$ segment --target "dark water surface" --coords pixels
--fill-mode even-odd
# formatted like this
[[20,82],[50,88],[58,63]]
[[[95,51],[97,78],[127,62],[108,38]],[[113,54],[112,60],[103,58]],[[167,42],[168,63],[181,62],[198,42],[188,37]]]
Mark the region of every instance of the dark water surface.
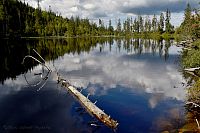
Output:
[[[76,107],[80,107],[79,103],[64,89],[57,84],[55,72],[57,70],[59,74],[73,85],[79,88],[83,88],[83,95],[92,94],[89,98],[92,101],[99,101],[95,104],[120,123],[116,132],[123,133],[146,133],[151,132],[153,133],[165,131],[176,131],[184,125],[184,102],[186,93],[183,85],[185,81],[179,69],[179,52],[181,49],[172,45],[172,41],[161,41],[134,39],[88,38],[79,38],[77,39],[55,40],[36,40],[32,39],[26,40],[2,40],[0,51],[0,82],[0,133],[24,132],[29,133],[80,133],[78,132],[88,133],[92,132],[99,133],[113,132],[108,127],[102,126],[98,128],[91,126],[89,122],[96,120],[83,111],[78,111]],[[37,91],[40,86],[32,87],[28,86],[23,74],[27,72],[26,76],[27,80],[34,83],[41,80],[39,76],[34,76],[33,73],[42,71],[42,67],[33,61],[27,62],[25,68],[21,63],[24,56],[28,54],[35,55],[32,50],[34,48],[39,52],[53,71],[44,87]]]

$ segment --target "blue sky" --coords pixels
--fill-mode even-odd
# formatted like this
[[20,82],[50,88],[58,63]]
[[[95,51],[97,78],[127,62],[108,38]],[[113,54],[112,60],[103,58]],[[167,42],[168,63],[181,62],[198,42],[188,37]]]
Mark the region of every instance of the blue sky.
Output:
[[[82,18],[88,18],[92,21],[96,21],[100,18],[104,20],[106,24],[110,18],[111,19],[114,25],[116,22],[118,18],[124,19],[128,17],[135,17],[137,14],[153,16],[151,15],[155,14],[159,14],[162,12],[166,11],[167,8],[171,10],[172,13],[171,18],[172,18],[171,22],[176,26],[180,25],[180,24],[183,19],[184,10],[188,2],[190,3],[192,7],[197,7],[200,0],[55,0],[41,0],[40,4],[41,8],[45,10],[49,10],[49,5],[53,11],[57,13],[61,13],[63,17],[79,16]],[[30,5],[34,7],[37,7],[37,0],[26,0],[29,4]]]

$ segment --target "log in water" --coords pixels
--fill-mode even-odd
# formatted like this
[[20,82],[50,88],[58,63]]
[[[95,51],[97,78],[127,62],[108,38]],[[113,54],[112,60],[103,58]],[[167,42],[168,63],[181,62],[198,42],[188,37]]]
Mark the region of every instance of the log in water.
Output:
[[118,122],[114,120],[102,110],[95,105],[95,103],[93,103],[87,98],[89,97],[86,97],[81,93],[74,87],[64,80],[59,77],[58,78],[58,82],[72,94],[73,94],[74,98],[75,96],[76,98],[80,103],[86,110],[89,114],[95,117],[100,121],[106,125],[107,126],[113,129],[116,129],[119,123]]

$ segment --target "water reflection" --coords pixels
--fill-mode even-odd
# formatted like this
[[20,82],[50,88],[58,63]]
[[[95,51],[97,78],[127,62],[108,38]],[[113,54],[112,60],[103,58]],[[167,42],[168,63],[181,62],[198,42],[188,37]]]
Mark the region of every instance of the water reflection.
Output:
[[[171,56],[166,62],[161,58],[159,53],[152,53],[146,51],[145,53],[139,54],[134,51],[132,53],[125,51],[128,49],[125,49],[119,53],[116,50],[110,52],[110,47],[104,47],[102,50],[103,54],[99,53],[98,49],[101,45],[95,49],[88,54],[83,53],[79,55],[65,54],[63,58],[55,61],[55,64],[63,64],[58,66],[60,72],[73,84],[80,87],[86,88],[90,84],[100,84],[105,90],[120,85],[131,88],[142,88],[148,93],[161,93],[168,97],[172,97],[179,100],[183,100],[185,95],[180,88],[182,87],[180,83],[184,80],[177,70],[177,65],[174,64],[174,59],[178,56],[177,53],[171,53]],[[113,45],[111,48],[114,49],[118,45]],[[106,92],[102,92],[103,95]]]
[[[16,126],[27,125],[41,125],[44,123],[51,128],[53,132],[93,132],[93,127],[88,126],[87,121],[93,119],[87,115],[81,116],[75,111],[75,107],[79,106],[75,100],[58,87],[56,83],[56,76],[52,75],[45,87],[40,91],[36,93],[36,88],[26,87],[26,82],[20,74],[29,71],[37,71],[41,68],[36,63],[32,62],[25,68],[20,64],[26,54],[33,54],[31,49],[34,48],[45,58],[52,69],[56,68],[63,78],[68,79],[72,85],[83,88],[85,96],[89,92],[92,96],[89,98],[93,101],[98,100],[97,105],[108,113],[120,122],[118,132],[150,132],[173,131],[179,129],[184,122],[184,110],[183,103],[185,99],[185,92],[182,85],[184,80],[181,74],[178,70],[178,64],[175,63],[178,57],[180,49],[172,45],[172,40],[165,41],[161,40],[157,41],[153,40],[114,38],[73,38],[75,39],[55,40],[31,40],[15,41],[16,45],[10,45],[9,42],[4,43],[2,51],[11,51],[9,53],[5,52],[1,56],[0,60],[4,62],[1,66],[1,70],[4,74],[0,75],[2,84],[0,87],[0,110],[1,131],[4,131],[3,126],[8,125]],[[103,127],[95,132],[111,132],[108,128]],[[18,108],[14,110],[17,104]],[[13,55],[20,55],[17,57]],[[14,65],[17,67],[10,67]],[[21,114],[23,112],[26,114]]]
[[[0,97],[0,133],[9,132],[27,132],[32,133],[39,132],[44,133],[55,132],[64,133],[72,131],[76,133],[83,132],[87,132],[89,129],[84,125],[79,128],[78,127],[83,121],[80,117],[75,115],[71,111],[72,106],[74,102],[72,98],[65,92],[60,92],[56,90],[56,83],[49,83],[39,92],[34,91],[38,88],[25,88],[21,87],[21,90],[6,96]],[[13,87],[3,86],[7,89],[15,88],[13,85]]]

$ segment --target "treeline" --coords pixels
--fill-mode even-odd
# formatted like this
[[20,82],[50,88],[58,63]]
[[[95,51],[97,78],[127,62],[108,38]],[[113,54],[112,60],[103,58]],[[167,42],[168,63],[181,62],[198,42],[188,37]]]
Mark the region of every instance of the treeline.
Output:
[[143,33],[141,34],[157,33],[161,34],[165,32],[168,33],[174,33],[174,27],[170,22],[171,18],[171,14],[169,10],[167,9],[168,10],[164,13],[166,14],[162,13],[161,13],[159,18],[154,14],[152,19],[151,20],[149,16],[143,17],[139,15],[134,20],[131,18],[127,18],[122,24],[120,18],[118,21],[116,31],[115,33],[118,35],[120,34],[125,35],[130,35],[134,33],[139,34]]
[[182,40],[186,40],[190,39],[195,40],[199,38],[200,38],[200,9],[192,8],[191,7],[189,3],[188,3],[186,8],[185,11],[184,16],[184,20],[179,28],[176,30],[177,34],[182,35],[180,36],[184,39]]
[[161,34],[165,32],[170,33],[174,33],[174,27],[170,24],[171,15],[168,9],[165,14],[161,13],[159,19],[155,14],[151,20],[149,16],[147,16],[144,18],[140,15],[133,20],[133,18],[128,18],[124,21],[118,20],[116,28],[114,29],[113,25],[111,20],[109,20],[109,24],[107,26],[104,21],[100,19],[98,23],[94,23],[87,19],[80,19],[79,17],[63,18],[60,14],[52,12],[50,5],[48,11],[42,11],[39,7],[39,0],[38,3],[38,8],[36,9],[30,6],[24,2],[17,0],[0,0],[0,36],[59,36],[66,36],[70,37],[77,36],[87,36],[91,35],[94,36],[111,35],[122,36],[120,35],[126,36],[133,35],[134,33],[138,34],[145,33],[157,33]]
[[[95,23],[91,23],[90,24],[89,19],[85,19],[75,18],[71,17],[70,19],[66,18],[64,18],[59,14],[57,14],[51,11],[51,7],[49,5],[49,10],[47,11],[43,11],[39,8],[35,9],[36,8],[31,7],[27,4],[18,0],[1,0],[0,3],[0,35],[3,36],[57,36],[68,36],[85,35],[94,34],[96,35],[98,31],[100,32],[97,26]],[[105,30],[105,28],[101,27],[99,29],[101,29]]]

